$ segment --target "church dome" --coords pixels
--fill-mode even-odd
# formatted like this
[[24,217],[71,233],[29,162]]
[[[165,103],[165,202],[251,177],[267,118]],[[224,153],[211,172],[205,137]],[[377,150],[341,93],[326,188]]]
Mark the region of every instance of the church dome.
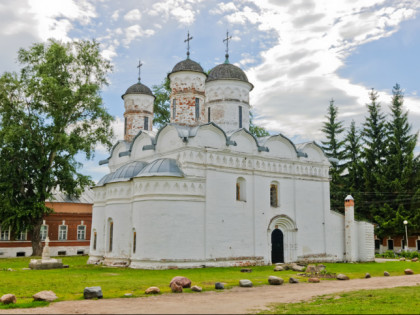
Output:
[[128,88],[124,94],[120,97],[124,98],[125,95],[130,94],[143,94],[147,95],[154,96],[152,92],[148,87],[143,84],[139,82],[135,84],[134,84]]
[[203,68],[196,62],[188,58],[176,64],[173,69],[171,73],[182,71],[190,71],[204,73]]
[[101,186],[112,182],[127,181],[136,176],[147,164],[146,162],[136,161],[124,165],[120,167],[115,171],[106,175],[98,182],[97,186]]
[[205,82],[208,82],[218,80],[237,80],[249,83],[248,79],[246,75],[243,70],[242,70],[238,67],[232,64],[227,63],[223,63],[213,68],[209,73],[208,77]]
[[183,177],[184,175],[174,159],[166,158],[158,159],[150,163],[139,172],[137,176],[139,177],[160,176]]

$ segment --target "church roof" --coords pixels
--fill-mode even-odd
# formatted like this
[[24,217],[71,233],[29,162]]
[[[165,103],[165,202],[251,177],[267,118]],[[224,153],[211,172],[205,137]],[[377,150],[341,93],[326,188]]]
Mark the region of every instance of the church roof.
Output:
[[182,71],[190,71],[204,73],[203,68],[196,62],[188,58],[176,64],[172,70],[171,74],[172,73]]
[[114,182],[123,181],[127,181],[136,176],[147,164],[146,162],[139,161],[135,161],[130,163],[129,163],[122,166],[117,169],[117,170],[106,175],[98,182],[97,186],[101,186],[107,183]]
[[154,96],[150,88],[143,84],[139,82],[138,82],[129,87],[126,91],[121,97],[124,98],[125,95],[130,94],[143,94],[147,95]]
[[163,159],[158,159],[150,163],[138,173],[137,177],[160,176],[181,177],[185,176],[177,164],[175,159],[165,158],[161,158]]
[[210,71],[206,80],[206,82],[208,82],[218,80],[236,80],[245,82],[249,83],[248,79],[244,71],[238,67],[232,64],[228,63],[224,63],[215,67]]

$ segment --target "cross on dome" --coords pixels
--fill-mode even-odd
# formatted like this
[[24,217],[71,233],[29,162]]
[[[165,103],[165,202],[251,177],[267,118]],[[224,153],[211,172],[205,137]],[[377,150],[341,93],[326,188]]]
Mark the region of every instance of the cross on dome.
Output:
[[226,34],[226,38],[222,40],[224,41],[222,42],[226,42],[226,52],[225,56],[226,58],[225,63],[229,63],[229,47],[228,45],[229,41],[232,37],[233,36],[229,36],[229,32],[227,30]]
[[187,42],[187,59],[189,59],[190,52],[189,51],[190,47],[189,43],[191,39],[192,40],[193,39],[192,35],[191,38],[188,30],[187,39],[183,41],[186,42]]
[[141,67],[143,64],[142,65],[141,60],[139,60],[139,63],[137,67],[139,69],[138,72],[138,83],[140,83],[141,79]]

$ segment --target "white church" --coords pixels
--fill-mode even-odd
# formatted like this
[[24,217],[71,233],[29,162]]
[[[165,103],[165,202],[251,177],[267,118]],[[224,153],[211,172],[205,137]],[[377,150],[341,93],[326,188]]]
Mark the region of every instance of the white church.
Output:
[[188,50],[186,59],[176,64],[168,76],[171,88],[170,101],[171,122],[157,131],[153,130],[153,105],[155,97],[149,88],[139,81],[127,89],[123,96],[125,111],[124,139],[117,142],[112,149],[109,158],[100,163],[109,166],[109,174],[103,177],[93,189],[94,199],[89,263],[102,263],[108,265],[124,265],[134,268],[152,269],[260,265],[282,262],[308,261],[312,262],[357,261],[370,261],[374,259],[374,237],[372,224],[354,221],[352,197],[346,198],[346,216],[330,210],[329,171],[330,163],[319,146],[313,142],[296,145],[281,134],[256,139],[249,131],[249,94],[253,88],[244,71],[229,62],[228,52],[225,62],[213,68],[207,75],[198,63],[190,59]]

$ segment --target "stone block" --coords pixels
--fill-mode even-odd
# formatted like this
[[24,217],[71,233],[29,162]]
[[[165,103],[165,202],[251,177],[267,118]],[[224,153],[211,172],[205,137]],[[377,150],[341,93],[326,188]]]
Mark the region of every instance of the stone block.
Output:
[[270,285],[280,285],[284,283],[284,280],[282,278],[274,276],[269,276],[268,281]]
[[85,287],[83,294],[85,300],[86,299],[91,299],[96,298],[100,299],[103,298],[103,294],[100,286],[95,286],[93,287]]
[[252,287],[252,285],[253,285],[251,281],[247,279],[243,279],[239,281],[240,288],[241,287]]
[[32,296],[35,302],[36,301],[43,301],[52,302],[58,298],[54,292],[49,290],[45,290],[47,291],[41,291],[37,293]]

